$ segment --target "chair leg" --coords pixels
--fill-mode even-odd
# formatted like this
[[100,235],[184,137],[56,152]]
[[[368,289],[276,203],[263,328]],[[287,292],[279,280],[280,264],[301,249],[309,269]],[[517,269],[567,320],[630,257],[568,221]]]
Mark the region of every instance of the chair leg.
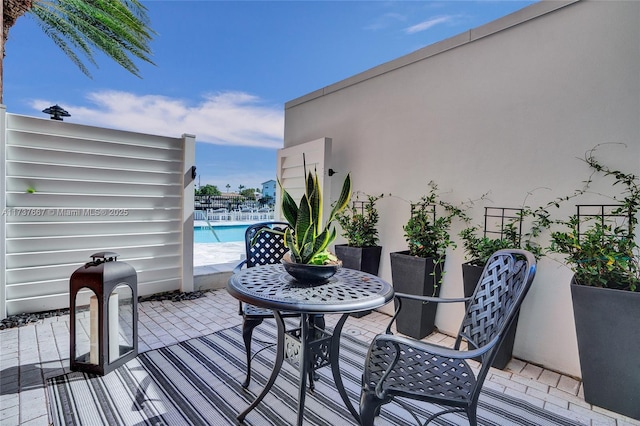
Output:
[[361,392],[360,405],[360,422],[361,426],[373,426],[375,417],[380,414],[380,410],[382,405],[388,402],[387,400],[381,399],[376,396],[375,393],[364,390]]
[[243,322],[242,331],[243,338],[245,346],[247,362],[247,367],[246,378],[242,385],[243,388],[248,388],[251,378],[251,348],[252,334],[254,329],[264,321],[260,318],[254,319],[249,319],[245,318]]
[[468,407],[467,412],[467,414],[470,426],[477,426],[477,403],[473,405]]

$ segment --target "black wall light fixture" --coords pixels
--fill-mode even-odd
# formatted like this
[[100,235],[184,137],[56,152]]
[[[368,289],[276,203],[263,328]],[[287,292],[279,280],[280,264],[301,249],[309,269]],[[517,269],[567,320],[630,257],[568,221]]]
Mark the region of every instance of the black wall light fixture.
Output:
[[51,120],[63,121],[63,117],[69,117],[71,116],[68,112],[58,105],[57,104],[55,105],[47,108],[42,111],[43,113],[51,115]]

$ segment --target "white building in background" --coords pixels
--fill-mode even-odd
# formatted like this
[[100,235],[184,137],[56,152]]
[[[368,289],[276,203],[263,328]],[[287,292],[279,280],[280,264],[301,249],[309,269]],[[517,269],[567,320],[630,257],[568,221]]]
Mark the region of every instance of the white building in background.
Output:
[[276,181],[274,180],[269,180],[267,181],[262,183],[262,197],[264,198],[269,197],[273,200],[277,199],[276,198]]

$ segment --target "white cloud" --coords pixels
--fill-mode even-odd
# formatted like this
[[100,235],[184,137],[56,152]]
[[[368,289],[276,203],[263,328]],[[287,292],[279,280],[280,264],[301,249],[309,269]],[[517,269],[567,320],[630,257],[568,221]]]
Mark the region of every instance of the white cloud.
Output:
[[[86,95],[94,106],[77,106],[65,104],[64,108],[73,116],[65,121],[152,134],[178,137],[184,133],[195,134],[197,141],[223,145],[252,146],[277,149],[282,147],[284,124],[283,108],[266,105],[257,97],[243,92],[224,92],[205,95],[202,101],[192,105],[183,100],[155,95],[137,95],[132,93],[116,91],[98,91]],[[51,105],[50,101],[34,100],[31,105],[39,110]]]
[[431,28],[436,25],[443,23],[450,22],[453,17],[451,16],[441,16],[424,21],[415,25],[409,27],[404,30],[406,34],[412,34],[424,31]]
[[375,31],[380,30],[387,28],[391,26],[397,22],[402,22],[406,20],[406,16],[398,13],[385,13],[374,20],[371,24],[367,25],[364,29],[367,30],[371,30]]

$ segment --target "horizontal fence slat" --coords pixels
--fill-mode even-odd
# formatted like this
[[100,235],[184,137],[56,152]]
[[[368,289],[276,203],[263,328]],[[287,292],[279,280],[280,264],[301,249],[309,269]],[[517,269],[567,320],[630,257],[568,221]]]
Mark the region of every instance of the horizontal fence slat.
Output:
[[[169,207],[176,206],[176,201],[181,200],[180,196],[163,196],[159,195],[155,196],[143,196],[132,194],[125,195],[81,194],[37,193],[33,194],[27,193],[16,193],[8,192],[6,198],[7,208],[14,208],[19,206],[28,207],[61,207],[82,209],[101,208],[131,208],[154,207]],[[81,213],[68,212],[71,215],[81,215]]]
[[8,178],[31,177],[36,178],[40,177],[49,178],[74,179],[76,180],[87,179],[104,181],[145,183],[154,184],[170,184],[174,183],[181,178],[181,173],[177,171],[147,170],[129,170],[121,168],[117,168],[97,167],[85,165],[64,165],[41,163],[26,161],[6,161]]
[[7,253],[15,253],[30,252],[42,250],[63,250],[98,247],[103,247],[98,249],[100,251],[105,250],[109,247],[123,245],[138,245],[143,242],[147,244],[160,244],[175,241],[181,236],[181,232],[164,232],[166,233],[142,234],[96,235],[91,235],[67,237],[40,237],[12,238],[6,240]]
[[[81,265],[89,261],[91,255],[104,249],[103,247],[95,247],[93,248],[84,248],[69,250],[42,251],[18,253],[13,253],[7,256],[7,261],[6,266],[8,269],[32,267],[44,266],[59,263],[68,263]],[[107,249],[119,255],[118,259],[128,262],[141,258],[159,258],[173,256],[179,257],[181,254],[181,245],[177,243],[176,244],[137,246],[112,246]]]
[[148,233],[180,231],[182,224],[178,221],[162,220],[139,222],[134,221],[108,222],[80,222],[54,223],[50,222],[40,223],[36,222],[26,223],[11,223],[6,225],[6,238],[46,237],[57,236],[63,237],[76,235],[80,236],[95,233],[105,234],[112,233]]
[[10,192],[27,192],[31,190],[44,193],[62,193],[79,194],[96,193],[113,195],[124,194],[134,195],[165,196],[181,196],[182,187],[178,184],[158,184],[130,182],[106,182],[87,179],[80,180],[76,179],[58,179],[26,177],[15,177],[8,182],[6,190]]
[[[95,213],[95,209],[90,209],[86,213],[83,208],[72,214],[65,208],[54,208],[51,210],[44,208],[20,207],[6,209],[5,213],[7,224],[20,223],[33,223],[46,222],[52,225],[71,222],[75,223],[91,221]],[[127,208],[123,211],[106,212],[103,223],[118,222],[166,220],[177,221],[181,220],[181,209],[175,207],[137,208]]]
[[92,141],[108,141],[116,146],[120,143],[154,147],[163,147],[181,151],[181,139],[171,137],[138,133],[85,125],[77,124],[53,122],[49,120],[13,114],[7,114],[7,130],[16,132],[20,131],[26,133],[52,135],[84,140],[81,142],[86,144]]
[[[47,283],[46,289],[40,285],[36,291],[52,291],[49,282],[57,280],[66,280],[66,286],[72,273],[77,269],[83,266],[86,262],[82,262],[78,264],[56,264],[33,267],[10,269],[8,268],[6,274],[7,294],[10,294],[18,288],[27,288],[24,284]],[[139,281],[155,281],[161,278],[180,276],[181,256],[175,256],[173,257],[160,257],[156,259],[145,259],[131,260],[126,263],[132,266],[137,272]],[[36,293],[40,295],[43,293]],[[23,293],[21,296],[25,297]]]
[[158,163],[162,163],[161,167],[171,171],[177,171],[181,170],[181,161],[176,161],[121,157],[114,154],[94,154],[89,151],[85,152],[68,152],[49,149],[33,148],[17,146],[7,146],[6,153],[7,160],[12,161],[33,161],[47,164],[68,165],[81,164],[89,166],[122,168],[132,170],[146,170],[150,171],[158,169]]
[[115,144],[111,141],[79,139],[74,137],[64,136],[48,135],[30,132],[22,132],[13,130],[8,132],[11,142],[9,146],[16,146],[32,148],[53,149],[74,152],[87,152],[81,149],[84,146],[91,146],[91,153],[113,155],[114,153],[123,157],[146,158],[160,160],[174,160],[179,153],[179,148],[172,147],[146,146],[138,144],[124,143]]

